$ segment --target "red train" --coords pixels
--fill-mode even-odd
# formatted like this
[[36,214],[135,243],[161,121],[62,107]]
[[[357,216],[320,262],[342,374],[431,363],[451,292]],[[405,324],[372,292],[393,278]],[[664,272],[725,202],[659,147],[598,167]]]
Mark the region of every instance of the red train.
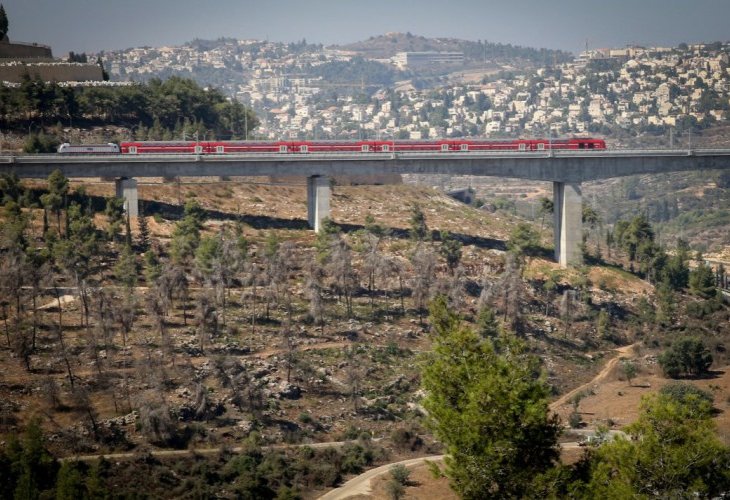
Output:
[[120,149],[122,154],[236,154],[259,153],[319,153],[342,152],[356,153],[429,152],[508,151],[537,151],[553,149],[558,150],[601,150],[607,148],[604,140],[590,138],[572,138],[568,139],[552,139],[484,140],[470,139],[419,141],[393,140],[329,141],[198,141],[151,141],[121,142]]

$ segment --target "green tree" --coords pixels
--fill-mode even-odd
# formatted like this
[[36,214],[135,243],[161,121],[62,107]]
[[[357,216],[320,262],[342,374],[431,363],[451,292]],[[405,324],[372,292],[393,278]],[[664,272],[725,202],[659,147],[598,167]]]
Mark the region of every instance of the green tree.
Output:
[[432,350],[422,358],[422,379],[427,395],[424,401],[429,423],[438,438],[447,448],[446,471],[456,492],[463,498],[472,499],[490,497],[520,497],[535,493],[534,486],[541,476],[552,468],[558,457],[557,439],[560,433],[558,418],[550,413],[548,408],[549,388],[542,378],[539,359],[525,352],[525,346],[512,335],[503,335],[501,349],[497,350],[493,342],[480,336],[461,322],[457,315],[449,310],[443,297],[439,297],[431,304]]
[[695,376],[700,376],[706,374],[713,362],[713,358],[709,350],[704,344],[701,339],[694,337],[685,337],[676,341],[665,351],[660,355],[658,361],[664,372],[668,376],[672,378],[676,378],[682,375]]
[[538,212],[541,217],[541,223],[540,230],[542,231],[544,224],[545,216],[549,214],[554,214],[554,201],[546,197],[542,197],[540,200],[540,207]]
[[540,241],[538,232],[529,223],[519,223],[513,230],[507,243],[508,249],[518,255],[533,255],[538,251],[540,247],[539,243]]
[[717,293],[714,273],[711,267],[700,258],[696,268],[690,271],[689,276],[689,288],[692,293],[706,299],[713,298]]
[[203,210],[194,199],[185,203],[183,219],[178,222],[175,227],[172,234],[172,246],[171,251],[173,259],[177,262],[185,262],[193,258],[200,242],[200,231],[205,220]]
[[62,464],[58,472],[56,483],[56,500],[75,500],[84,498],[86,491],[83,479],[83,475],[76,462],[67,461]]
[[7,15],[3,5],[0,3],[0,40],[4,39],[8,32],[9,27],[9,23]]
[[114,274],[116,279],[129,289],[135,288],[137,281],[137,267],[136,256],[129,245],[124,245],[120,254],[117,262],[114,267]]
[[124,202],[123,198],[115,197],[109,197],[106,201],[105,213],[108,223],[107,234],[110,241],[114,241],[118,235],[125,218],[124,209]]
[[52,172],[47,179],[48,185],[48,193],[41,195],[41,202],[45,209],[50,211],[56,214],[58,233],[60,237],[61,233],[61,210],[66,207],[69,184],[68,179],[63,175],[61,171],[57,169]]
[[439,251],[441,255],[445,258],[449,271],[453,274],[456,267],[458,266],[461,259],[462,251],[462,243],[456,239],[447,231],[441,231],[441,245]]
[[641,412],[638,421],[625,428],[630,439],[620,437],[597,448],[590,461],[590,478],[586,489],[581,496],[592,498],[712,498],[722,496],[730,487],[730,450],[720,442],[715,433],[714,424],[710,417],[710,405],[706,402],[685,403],[667,394],[659,394],[645,398],[642,402]]
[[422,241],[428,238],[429,232],[426,222],[425,214],[423,212],[419,204],[414,204],[411,208],[411,216],[409,220],[410,226],[410,235],[413,240]]

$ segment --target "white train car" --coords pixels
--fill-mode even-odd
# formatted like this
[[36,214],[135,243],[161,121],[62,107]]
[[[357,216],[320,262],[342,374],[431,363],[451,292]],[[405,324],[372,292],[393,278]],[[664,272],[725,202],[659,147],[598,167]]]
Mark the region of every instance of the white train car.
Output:
[[59,146],[58,150],[58,154],[120,154],[120,149],[118,145],[114,143],[100,144],[76,144],[64,143]]

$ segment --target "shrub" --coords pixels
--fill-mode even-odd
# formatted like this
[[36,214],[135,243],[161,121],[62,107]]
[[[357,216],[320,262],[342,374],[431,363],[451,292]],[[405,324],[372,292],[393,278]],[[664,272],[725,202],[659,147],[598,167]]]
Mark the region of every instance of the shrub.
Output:
[[693,376],[700,376],[707,373],[713,361],[712,355],[704,344],[701,339],[693,337],[685,337],[673,343],[670,348],[661,354],[658,361],[666,376],[672,378],[676,378],[682,375]]
[[688,383],[680,382],[674,382],[665,386],[660,390],[660,394],[665,395],[691,409],[694,414],[704,414],[708,413],[712,406],[714,398],[710,393],[694,386]]
[[583,423],[582,418],[582,416],[576,410],[569,415],[569,424],[571,428],[576,428],[581,427],[582,423]]
[[409,479],[411,472],[408,468],[401,464],[399,464],[390,468],[390,472],[392,479],[404,486],[408,486]]

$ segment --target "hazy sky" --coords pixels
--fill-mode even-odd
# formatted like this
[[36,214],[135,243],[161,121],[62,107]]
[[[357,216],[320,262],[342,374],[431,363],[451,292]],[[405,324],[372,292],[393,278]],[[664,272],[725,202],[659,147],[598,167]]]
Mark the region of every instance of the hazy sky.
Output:
[[724,41],[730,39],[730,0],[386,0],[21,0],[0,0],[5,7],[10,21],[10,40],[42,43],[52,46],[56,56],[65,55],[69,50],[90,52],[147,45],[154,46],[181,44],[194,38],[228,37],[266,39],[285,42],[305,39],[309,42],[329,44],[354,42],[391,31],[409,32],[430,37],[453,37],[561,49],[577,52],[584,48],[587,40],[590,47],[619,47],[633,43],[647,45],[675,45],[681,42]]

